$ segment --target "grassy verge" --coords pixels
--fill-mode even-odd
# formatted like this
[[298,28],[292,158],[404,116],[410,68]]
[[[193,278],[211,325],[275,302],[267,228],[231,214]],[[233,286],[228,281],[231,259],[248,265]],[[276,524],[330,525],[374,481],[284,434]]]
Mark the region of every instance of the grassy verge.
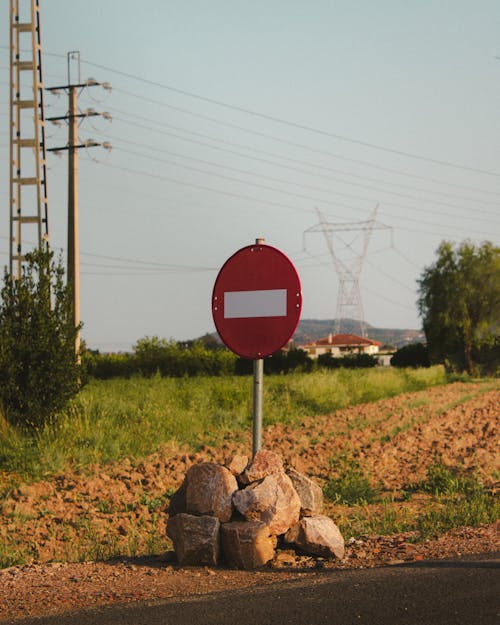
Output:
[[[439,463],[428,467],[426,479],[421,484],[407,486],[398,500],[391,498],[370,486],[370,481],[357,465],[353,465],[342,477],[328,481],[324,488],[325,498],[337,504],[343,504],[344,508],[339,510],[340,528],[345,537],[364,535],[388,535],[401,532],[414,532],[416,541],[435,537],[445,532],[464,526],[475,526],[492,523],[500,517],[500,501],[497,493],[484,488],[477,476],[463,474]],[[425,503],[424,508],[410,505],[414,497]],[[406,505],[402,504],[401,499],[405,500]]]
[[[15,472],[28,479],[36,479],[64,470],[67,466],[80,467],[117,460],[126,456],[139,457],[149,454],[166,444],[187,445],[194,449],[203,444],[218,444],[226,432],[241,432],[250,428],[252,409],[252,381],[250,377],[217,377],[173,379],[157,377],[150,379],[91,381],[63,414],[31,437],[7,427],[0,428],[0,471]],[[446,383],[446,377],[441,367],[428,369],[407,370],[385,369],[321,371],[316,373],[266,376],[264,393],[265,425],[278,422],[293,422],[306,416],[329,413],[348,406],[377,400]]]

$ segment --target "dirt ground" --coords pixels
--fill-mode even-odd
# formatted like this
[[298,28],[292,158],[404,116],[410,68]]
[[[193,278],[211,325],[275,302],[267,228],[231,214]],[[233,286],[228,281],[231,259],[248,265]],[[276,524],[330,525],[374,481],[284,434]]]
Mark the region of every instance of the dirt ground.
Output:
[[[0,492],[4,492],[0,510],[0,545],[23,554],[26,564],[0,569],[0,622],[31,616],[53,614],[94,606],[205,593],[232,588],[273,583],[288,579],[319,575],[328,568],[358,568],[466,554],[491,552],[500,550],[499,522],[488,527],[462,528],[433,540],[415,543],[410,532],[383,536],[346,536],[346,558],[339,562],[301,556],[290,550],[278,551],[275,560],[262,570],[250,572],[202,567],[179,567],[174,561],[165,532],[167,499],[180,484],[187,468],[193,463],[209,459],[223,462],[237,453],[251,453],[250,433],[246,436],[228,435],[220,450],[207,447],[196,453],[169,447],[141,461],[127,459],[114,465],[92,467],[85,474],[74,472],[33,484],[9,485],[10,476],[0,475]],[[331,415],[306,419],[295,425],[277,425],[265,428],[263,446],[281,454],[287,463],[321,483],[342,471],[341,458],[345,455],[355,458],[371,477],[373,482],[395,496],[406,486],[423,480],[428,466],[438,459],[445,465],[478,471],[485,485],[497,490],[500,471],[500,457],[498,453],[500,390],[483,393],[481,385],[456,383],[336,412]],[[325,512],[335,520],[346,513],[346,508],[329,503]],[[408,506],[426,505],[416,497]]]

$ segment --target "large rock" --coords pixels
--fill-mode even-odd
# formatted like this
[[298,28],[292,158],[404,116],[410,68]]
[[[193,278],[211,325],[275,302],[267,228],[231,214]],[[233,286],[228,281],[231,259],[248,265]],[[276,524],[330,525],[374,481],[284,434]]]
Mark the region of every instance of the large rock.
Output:
[[245,455],[241,455],[237,454],[231,460],[227,462],[225,466],[229,469],[231,473],[237,477],[239,477],[241,473],[245,470],[248,465],[249,458]]
[[274,557],[275,549],[277,541],[276,536],[271,534],[268,526],[264,523],[256,521],[237,521],[224,524],[221,527],[221,543],[225,561],[229,565],[237,568],[250,569],[256,568],[264,565]]
[[261,449],[255,455],[252,461],[248,467],[240,476],[240,480],[242,484],[249,484],[253,482],[261,480],[270,475],[284,473],[284,470],[282,458],[277,454],[269,450]]
[[206,515],[217,517],[222,522],[228,522],[232,515],[232,495],[239,488],[235,477],[226,467],[213,463],[200,463],[192,466],[186,474],[185,481],[186,495],[185,493],[186,512],[191,514]]
[[301,503],[289,477],[283,472],[266,476],[260,483],[253,483],[243,490],[237,491],[233,497],[233,503],[237,510],[249,521],[260,521],[266,523],[273,535],[283,534],[299,520]]
[[315,517],[304,517],[285,534],[284,538],[286,542],[294,544],[307,554],[325,557],[335,557],[341,560],[344,556],[345,550],[344,540],[338,528],[330,518],[325,516],[320,515]]
[[312,517],[320,514],[323,504],[323,495],[321,487],[307,477],[292,468],[289,468],[286,473],[290,478],[295,489],[299,497],[301,504],[300,516],[305,516]]
[[199,564],[208,565],[217,565],[220,557],[220,521],[212,516],[198,516],[182,513],[168,519],[167,526],[167,535],[172,539],[175,553],[180,564],[186,564],[195,565]]
[[186,484],[185,479],[178,490],[171,496],[167,510],[169,516],[173,516],[187,511],[186,504]]

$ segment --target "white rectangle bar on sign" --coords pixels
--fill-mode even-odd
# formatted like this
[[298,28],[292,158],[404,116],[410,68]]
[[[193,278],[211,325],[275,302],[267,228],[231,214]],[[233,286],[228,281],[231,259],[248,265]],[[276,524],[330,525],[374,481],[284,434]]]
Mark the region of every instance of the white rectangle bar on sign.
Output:
[[245,318],[268,317],[286,317],[287,311],[287,289],[271,289],[269,290],[237,291],[224,293],[224,318]]

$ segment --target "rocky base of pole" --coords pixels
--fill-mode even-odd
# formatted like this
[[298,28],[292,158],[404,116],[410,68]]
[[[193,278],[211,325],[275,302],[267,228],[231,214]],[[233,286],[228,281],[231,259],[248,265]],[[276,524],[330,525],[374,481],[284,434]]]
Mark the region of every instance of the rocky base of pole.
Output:
[[181,486],[171,499],[166,533],[172,540],[177,559],[181,565],[217,565],[221,563],[234,568],[253,569],[264,565],[275,557],[278,543],[297,548],[307,555],[342,559],[344,555],[344,539],[332,519],[321,514],[323,502],[322,490],[317,484],[291,467],[285,469],[282,458],[273,452],[262,448],[249,463],[247,456],[236,456],[224,466],[213,463],[201,463],[190,467]]

